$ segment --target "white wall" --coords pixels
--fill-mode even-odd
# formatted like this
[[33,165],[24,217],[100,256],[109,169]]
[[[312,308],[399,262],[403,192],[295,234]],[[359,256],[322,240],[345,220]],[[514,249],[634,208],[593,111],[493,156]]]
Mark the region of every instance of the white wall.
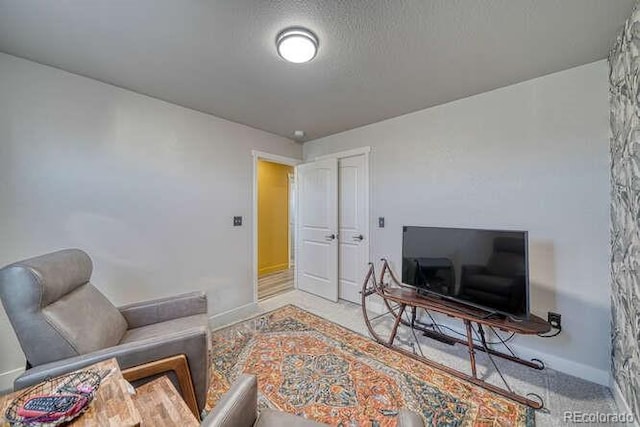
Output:
[[[95,262],[93,281],[116,305],[193,290],[204,290],[208,293],[211,315],[253,302],[251,234],[252,196],[252,149],[297,158],[301,158],[301,146],[290,140],[28,61],[0,53],[0,265],[62,248],[79,247],[87,251]],[[24,360],[5,313],[0,308],[0,374],[23,365]],[[233,215],[244,215],[244,226],[237,228],[231,227]],[[0,390],[11,375],[0,376]]]
[[[400,272],[402,225],[417,225],[528,230],[530,246],[531,312],[546,317],[547,310],[562,313],[563,333],[556,338],[519,337],[516,342],[523,355],[541,355],[550,367],[608,385],[610,356],[610,317],[608,259],[609,254],[608,95],[607,63],[600,61],[594,63],[313,141],[304,144],[304,158],[310,160],[317,156],[363,146],[371,146],[371,260],[389,257],[396,270]],[[377,228],[378,216],[386,216],[386,229]]]

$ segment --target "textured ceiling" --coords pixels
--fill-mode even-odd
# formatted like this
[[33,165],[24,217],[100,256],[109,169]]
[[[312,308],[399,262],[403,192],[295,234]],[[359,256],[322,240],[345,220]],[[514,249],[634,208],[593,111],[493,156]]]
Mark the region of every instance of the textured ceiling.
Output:
[[[0,0],[0,51],[39,62],[291,138],[293,130],[302,129],[309,140],[605,58],[617,32],[633,8],[633,0],[205,0]],[[301,25],[310,28],[321,38],[318,56],[309,64],[287,64],[276,55],[274,38],[283,27]]]

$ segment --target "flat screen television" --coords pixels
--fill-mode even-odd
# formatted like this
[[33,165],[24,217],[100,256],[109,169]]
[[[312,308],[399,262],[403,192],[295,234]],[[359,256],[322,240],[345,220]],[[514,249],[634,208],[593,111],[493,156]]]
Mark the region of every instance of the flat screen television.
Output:
[[433,295],[452,300],[491,312],[502,314],[515,319],[523,319],[529,316],[528,238],[527,231],[486,230],[476,229],[403,226],[402,264],[402,282],[417,288],[420,293]]

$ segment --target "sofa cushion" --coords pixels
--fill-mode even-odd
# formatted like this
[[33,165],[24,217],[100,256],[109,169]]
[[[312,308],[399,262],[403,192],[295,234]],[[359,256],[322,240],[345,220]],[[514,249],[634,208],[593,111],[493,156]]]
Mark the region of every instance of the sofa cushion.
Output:
[[[86,253],[77,249],[68,249],[14,263],[0,270],[0,297],[23,350],[28,361],[33,367],[58,360],[75,356],[116,343],[120,340],[126,329],[126,322],[116,309],[89,283],[93,263]],[[85,296],[90,300],[84,301]]]
[[43,308],[42,313],[47,321],[73,349],[79,355],[88,353],[105,348],[117,345],[124,335],[127,329],[126,321],[118,309],[114,306],[92,285],[88,283],[79,287]]
[[92,260],[85,252],[78,249],[67,249],[15,263],[7,267],[14,267],[24,269],[33,277],[33,283],[38,285],[40,295],[39,306],[44,307],[56,301],[63,296],[84,285],[89,282],[93,268]]

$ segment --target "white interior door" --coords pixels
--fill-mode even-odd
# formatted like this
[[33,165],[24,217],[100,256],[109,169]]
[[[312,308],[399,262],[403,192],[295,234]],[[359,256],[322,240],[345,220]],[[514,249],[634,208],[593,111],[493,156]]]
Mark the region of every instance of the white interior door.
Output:
[[368,176],[365,154],[343,158],[339,160],[339,270],[339,298],[354,302],[360,303],[360,293],[363,277],[367,267],[369,247],[367,220],[368,221]]
[[296,271],[298,288],[333,301],[338,301],[338,163],[336,159],[327,159],[297,166],[298,206],[297,236],[298,242],[298,253]]

